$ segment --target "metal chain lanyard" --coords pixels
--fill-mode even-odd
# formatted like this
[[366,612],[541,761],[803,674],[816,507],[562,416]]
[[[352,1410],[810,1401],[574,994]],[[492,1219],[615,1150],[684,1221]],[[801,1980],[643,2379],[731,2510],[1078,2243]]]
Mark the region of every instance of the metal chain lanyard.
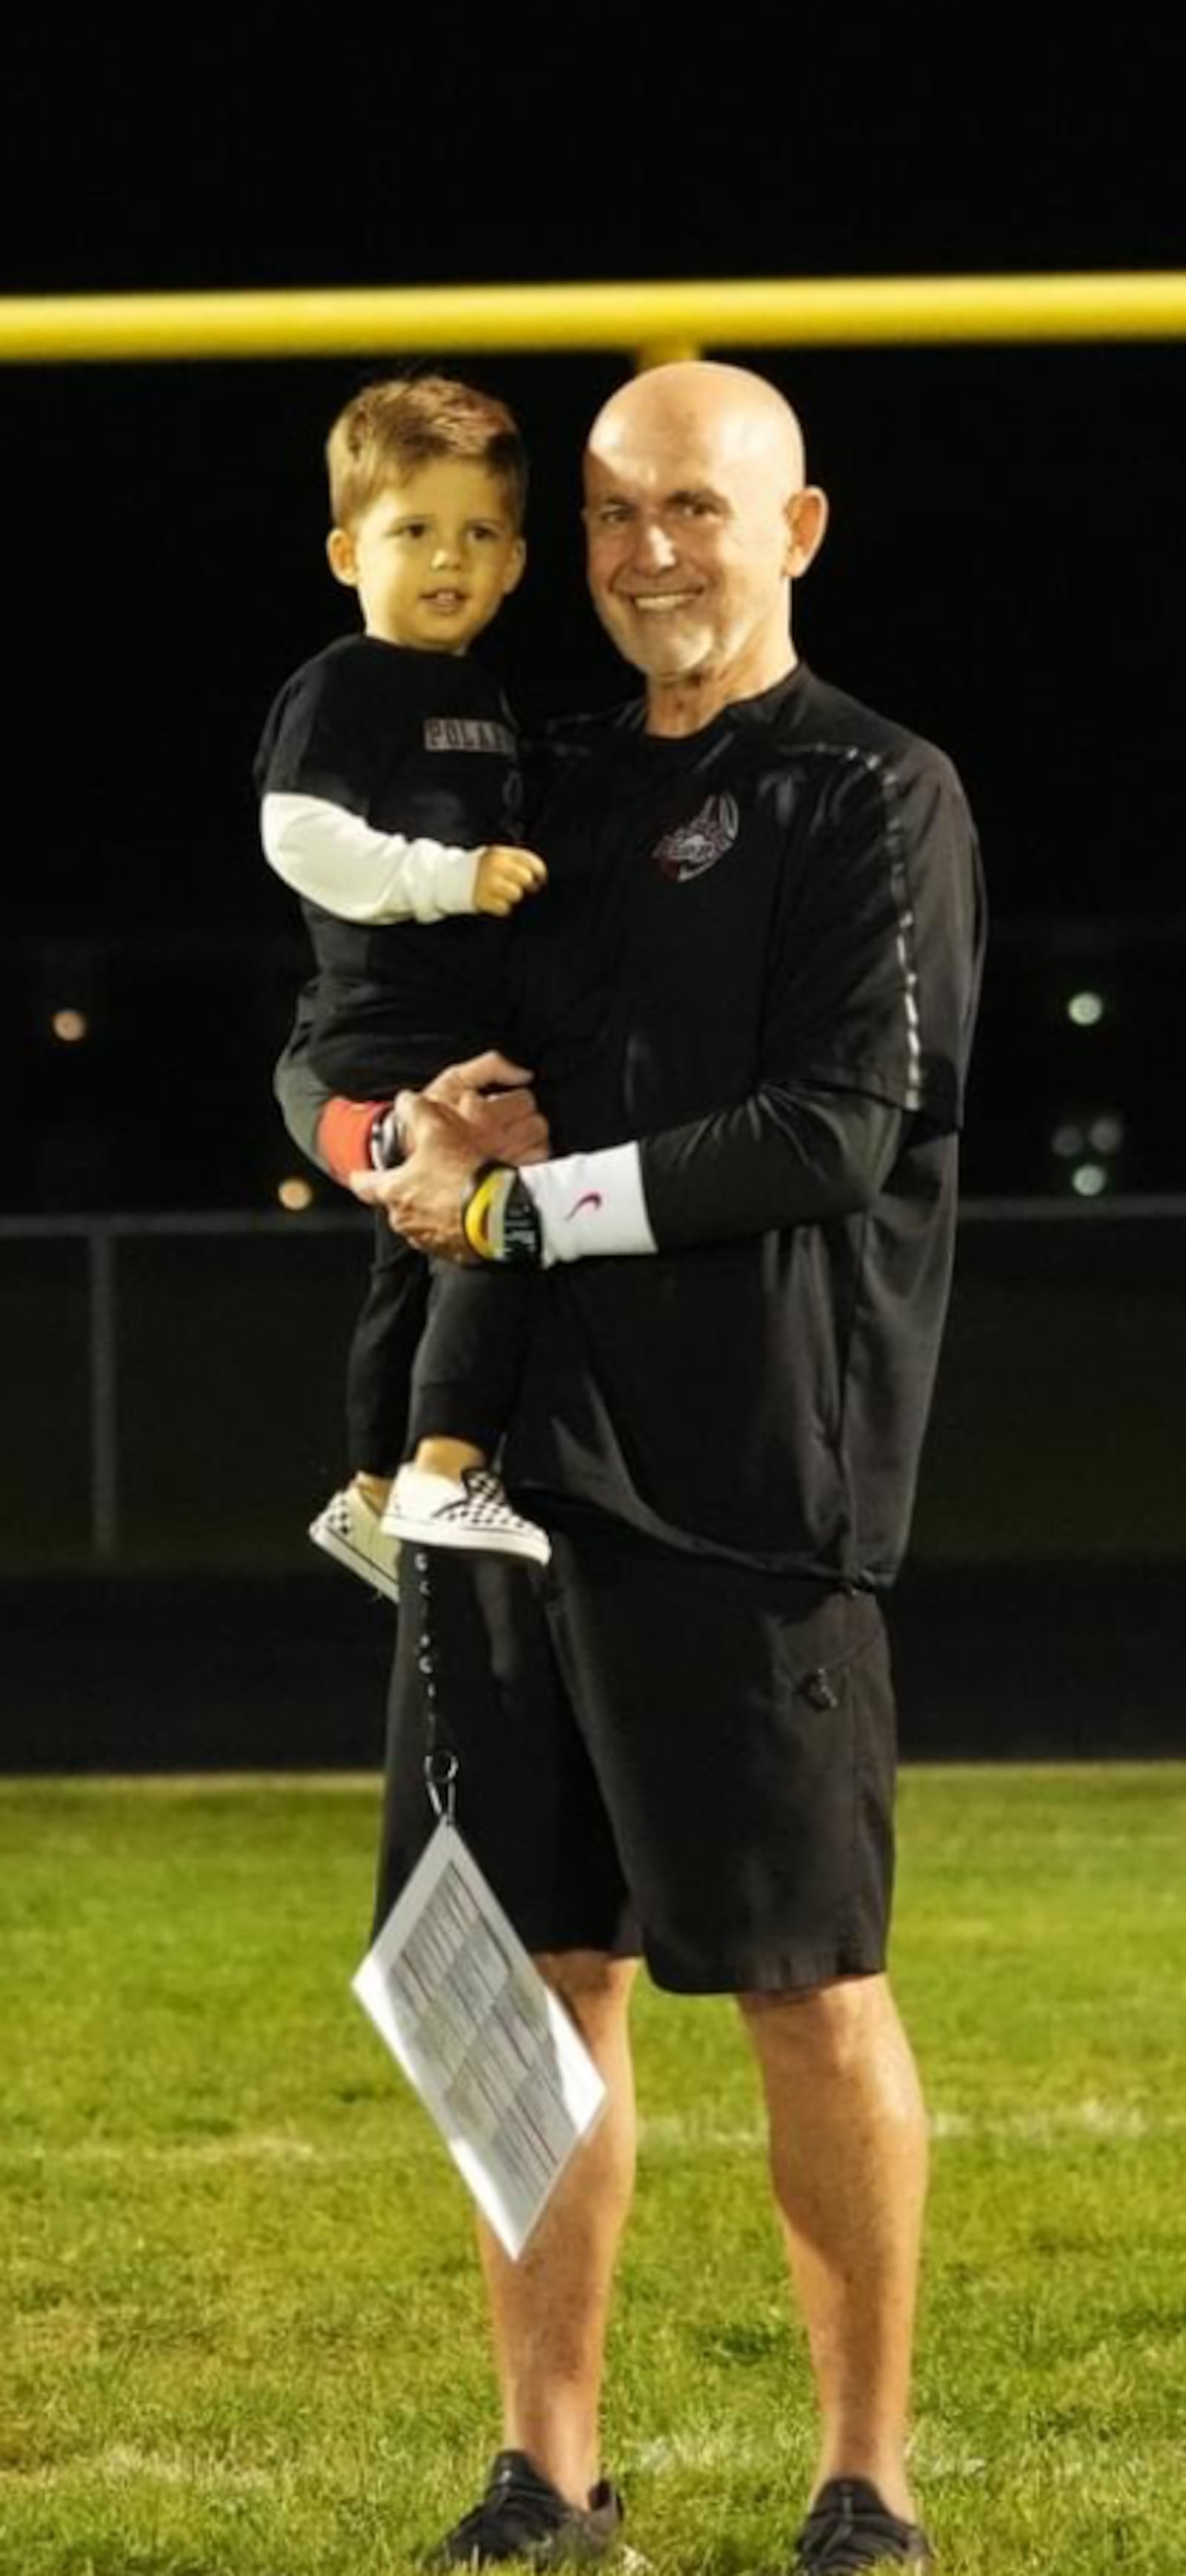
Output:
[[433,1631],[431,1561],[429,1552],[418,1548],[412,1557],[418,1584],[420,1627],[417,1643],[417,1664],[422,1683],[425,1712],[426,1749],[423,1768],[427,1794],[438,1821],[455,1824],[456,1787],[459,1765],[457,1754],[440,1743],[441,1723],[435,1636]]

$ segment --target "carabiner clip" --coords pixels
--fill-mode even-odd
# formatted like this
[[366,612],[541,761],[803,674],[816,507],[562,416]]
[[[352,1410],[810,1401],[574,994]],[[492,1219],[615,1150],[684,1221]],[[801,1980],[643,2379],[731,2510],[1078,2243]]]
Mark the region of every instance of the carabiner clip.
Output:
[[437,1819],[451,1825],[455,1822],[456,1782],[459,1770],[459,1760],[454,1752],[447,1750],[434,1750],[426,1755],[424,1763],[424,1777],[429,1799]]

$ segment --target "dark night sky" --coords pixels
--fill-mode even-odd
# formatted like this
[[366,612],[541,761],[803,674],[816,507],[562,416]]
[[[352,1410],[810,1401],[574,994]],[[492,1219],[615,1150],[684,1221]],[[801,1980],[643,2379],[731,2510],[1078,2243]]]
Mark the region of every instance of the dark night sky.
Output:
[[[17,293],[219,286],[1173,267],[1186,264],[1173,56],[1134,46],[1106,68],[1069,67],[1056,35],[962,37],[960,62],[887,30],[876,40],[734,19],[713,38],[658,21],[569,17],[541,53],[522,21],[441,8],[385,45],[359,18],[326,30],[306,62],[290,29],[264,61],[260,41],[202,32],[132,59],[30,40],[10,72],[10,152],[0,200],[0,292]],[[758,355],[804,414],[812,469],[833,495],[833,532],[797,608],[802,649],[826,675],[944,743],[963,769],[982,828],[998,925],[1033,916],[1180,922],[1181,483],[1186,355],[1181,345]],[[377,361],[6,370],[9,627],[16,640],[16,729],[5,766],[9,920],[26,943],[96,932],[132,943],[166,931],[284,936],[291,906],[258,857],[248,772],[260,719],[282,676],[350,617],[323,568],[322,436],[333,411]],[[622,368],[614,358],[505,360],[446,361],[505,392],[521,413],[535,461],[531,577],[485,646],[525,714],[625,693],[583,597],[576,511],[580,433]]]

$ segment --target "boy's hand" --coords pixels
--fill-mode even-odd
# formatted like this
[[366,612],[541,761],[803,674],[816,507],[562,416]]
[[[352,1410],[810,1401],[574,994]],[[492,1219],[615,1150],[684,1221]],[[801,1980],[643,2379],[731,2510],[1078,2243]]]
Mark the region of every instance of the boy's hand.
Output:
[[474,908],[479,912],[505,918],[528,895],[538,892],[546,884],[547,872],[543,859],[529,850],[507,845],[491,845],[484,850],[477,867],[474,892]]

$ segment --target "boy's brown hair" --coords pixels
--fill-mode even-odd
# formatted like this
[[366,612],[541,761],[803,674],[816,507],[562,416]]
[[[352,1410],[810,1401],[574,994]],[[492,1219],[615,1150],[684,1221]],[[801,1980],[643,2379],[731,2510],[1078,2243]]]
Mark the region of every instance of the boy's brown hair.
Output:
[[499,399],[443,375],[428,375],[379,381],[363,388],[335,418],[325,447],[334,524],[349,530],[388,484],[408,479],[427,463],[443,457],[482,463],[502,483],[516,532],[521,528],[526,501],[527,461],[523,442],[511,412]]

